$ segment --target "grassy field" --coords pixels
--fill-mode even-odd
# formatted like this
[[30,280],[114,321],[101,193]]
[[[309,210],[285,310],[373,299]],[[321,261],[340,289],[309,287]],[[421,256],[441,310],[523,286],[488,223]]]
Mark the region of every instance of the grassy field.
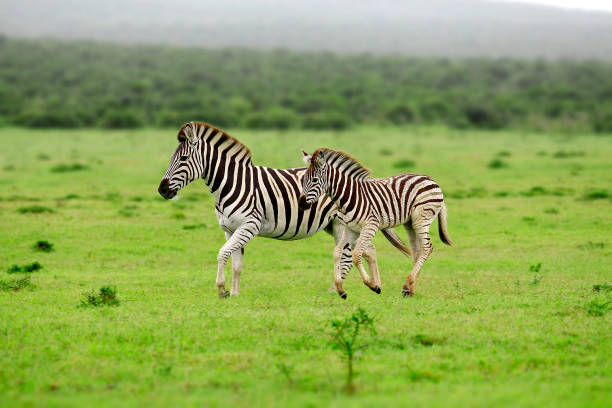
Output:
[[[401,286],[409,270],[409,262],[380,236],[376,237],[383,286],[381,296],[366,289],[353,269],[346,285],[348,301],[326,292],[332,280],[332,238],[324,233],[305,241],[287,242],[258,238],[247,245],[240,297],[218,300],[215,290],[216,254],[225,239],[214,218],[214,202],[201,180],[184,189],[181,201],[166,202],[155,192],[176,144],[176,130],[100,131],[0,130],[0,401],[2,406],[431,406],[608,406],[612,397],[611,325],[612,277],[612,138],[605,136],[460,131],[441,128],[361,128],[345,132],[257,132],[236,130],[229,132],[251,148],[255,164],[283,167],[301,167],[301,148],[312,150],[325,145],[350,152],[381,177],[405,171],[429,173],[445,190],[453,248],[441,244],[434,224],[434,250],[421,275],[415,298],[401,298]],[[356,394],[344,394],[345,364],[330,346],[330,320],[349,316],[359,305],[374,317],[377,334],[363,337],[368,346],[356,362]],[[117,287],[119,306],[79,307],[85,294],[106,285]],[[43,269],[29,273],[7,273],[13,264],[24,266],[38,261]],[[35,251],[32,246],[41,239],[53,243],[53,252]]]

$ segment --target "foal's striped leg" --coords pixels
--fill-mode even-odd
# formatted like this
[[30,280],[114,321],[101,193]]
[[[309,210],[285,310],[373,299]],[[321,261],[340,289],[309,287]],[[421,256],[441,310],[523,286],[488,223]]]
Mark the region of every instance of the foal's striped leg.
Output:
[[438,212],[430,209],[424,209],[421,207],[411,216],[411,225],[405,225],[413,252],[413,267],[402,288],[402,294],[405,296],[412,296],[415,292],[416,283],[423,265],[433,250],[429,233],[429,228]]
[[378,294],[381,290],[378,282],[371,280],[366,271],[361,261],[363,254],[371,245],[375,234],[379,228],[379,224],[376,220],[372,220],[365,225],[362,229],[353,251],[352,257],[353,263],[358,269],[365,285]]

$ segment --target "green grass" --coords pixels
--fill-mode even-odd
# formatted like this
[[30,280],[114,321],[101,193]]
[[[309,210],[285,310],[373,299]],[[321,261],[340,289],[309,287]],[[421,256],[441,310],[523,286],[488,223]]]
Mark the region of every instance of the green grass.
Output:
[[[155,192],[176,144],[176,130],[97,131],[0,130],[0,169],[0,193],[0,277],[4,288],[0,293],[0,400],[3,406],[399,406],[608,406],[612,397],[611,322],[612,245],[612,201],[603,194],[592,197],[592,192],[610,191],[612,183],[612,140],[608,137],[502,132],[481,132],[418,128],[362,128],[345,132],[229,132],[250,146],[255,163],[277,167],[301,166],[301,151],[328,146],[348,151],[381,177],[398,173],[395,163],[410,156],[417,163],[409,171],[430,174],[445,190],[453,248],[443,245],[432,227],[434,251],[421,274],[415,298],[402,298],[400,288],[409,270],[409,261],[378,235],[375,240],[383,283],[381,296],[365,288],[354,269],[346,282],[347,302],[326,291],[332,280],[332,239],[323,233],[305,241],[287,242],[258,238],[247,245],[240,297],[218,300],[215,287],[216,255],[225,238],[217,226],[212,198],[200,180],[181,192],[182,201],[164,201]],[[373,318],[377,335],[355,362],[355,394],[344,394],[345,364],[331,347],[330,321],[349,316],[360,306]],[[114,307],[79,307],[85,293],[103,287],[116,288],[120,304]],[[38,261],[45,267],[20,284],[21,275],[5,274],[12,264],[25,265]],[[55,166],[75,161],[86,166],[88,171],[54,173]],[[32,244],[41,240],[54,243],[54,252],[33,252]],[[489,168],[488,163],[502,150],[507,167]],[[50,211],[19,211],[33,203]],[[556,151],[585,153],[557,158]]]

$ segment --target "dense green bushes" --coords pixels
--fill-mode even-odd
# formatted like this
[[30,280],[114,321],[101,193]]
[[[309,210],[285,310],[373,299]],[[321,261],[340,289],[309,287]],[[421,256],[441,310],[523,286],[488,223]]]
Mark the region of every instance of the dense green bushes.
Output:
[[443,123],[458,128],[471,127],[496,129],[506,127],[551,128],[569,130],[612,132],[612,63],[593,61],[533,61],[470,59],[462,60],[358,56],[339,56],[327,53],[295,53],[287,51],[213,50],[171,48],[159,46],[122,46],[92,43],[4,39],[0,44],[0,123],[32,127],[87,127],[130,128],[143,126],[176,127],[188,120],[204,120],[222,127],[343,129],[359,123],[380,124]]

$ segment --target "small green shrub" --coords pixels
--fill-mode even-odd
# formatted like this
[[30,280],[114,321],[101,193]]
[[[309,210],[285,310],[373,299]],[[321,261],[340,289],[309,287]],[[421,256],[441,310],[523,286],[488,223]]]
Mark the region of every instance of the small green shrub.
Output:
[[33,249],[37,251],[44,252],[52,252],[53,250],[53,244],[47,241],[43,240],[39,241],[38,241],[33,245]]
[[16,279],[4,280],[0,280],[0,291],[12,291],[16,292],[25,289],[32,289],[36,286],[32,284],[30,280],[30,276],[26,276],[21,278]]
[[587,305],[586,310],[589,315],[599,317],[604,315],[610,308],[610,304],[612,304],[612,301],[603,302],[599,302],[595,300],[593,300]]
[[531,265],[530,264],[529,271],[535,273],[536,273],[540,271],[542,266],[542,264],[540,261],[539,263]]
[[92,291],[89,293],[83,293],[84,299],[80,302],[80,307],[91,307],[114,306],[118,306],[120,302],[117,297],[117,289],[113,286],[104,286],[99,289],[98,293]]
[[20,265],[13,264],[6,272],[10,274],[15,273],[31,273],[42,269],[43,268],[41,264],[39,262],[35,261],[34,263],[18,266]]
[[407,169],[414,168],[416,164],[413,160],[407,159],[399,159],[393,163],[393,167],[397,169]]
[[586,153],[583,151],[558,151],[554,153],[552,157],[557,158],[565,158],[580,157],[585,156]]
[[592,242],[590,241],[585,244],[578,245],[578,248],[581,249],[585,250],[598,249],[602,249],[605,247],[605,243],[603,242]]
[[414,343],[423,346],[428,347],[432,346],[435,344],[440,344],[444,343],[445,340],[442,338],[440,338],[423,334],[418,334],[412,337],[413,344]]
[[357,351],[365,348],[365,344],[358,347],[356,343],[361,329],[370,331],[370,333],[375,334],[375,330],[373,324],[373,320],[362,308],[358,308],[352,315],[342,320],[334,320],[331,322],[332,332],[332,347],[340,352],[347,362],[347,377],[345,389],[347,393],[351,393],[355,391],[353,380],[353,362]]
[[508,167],[508,164],[500,159],[499,158],[495,158],[489,162],[487,166],[492,169],[498,169]]
[[584,193],[582,199],[587,201],[591,201],[601,199],[606,199],[610,198],[610,196],[608,191],[603,189],[593,189]]
[[192,230],[204,228],[207,228],[206,224],[201,223],[201,224],[184,225],[183,228],[185,230]]
[[611,292],[612,290],[612,284],[595,284],[597,285],[593,285],[593,289],[591,289],[595,292]]
[[31,206],[21,207],[17,209],[18,212],[22,214],[30,213],[32,214],[48,213],[52,213],[56,212],[52,209],[48,207],[37,205],[33,205]]
[[89,166],[84,164],[78,163],[72,163],[70,164],[59,164],[51,168],[51,172],[55,173],[59,173],[74,172],[88,170]]

